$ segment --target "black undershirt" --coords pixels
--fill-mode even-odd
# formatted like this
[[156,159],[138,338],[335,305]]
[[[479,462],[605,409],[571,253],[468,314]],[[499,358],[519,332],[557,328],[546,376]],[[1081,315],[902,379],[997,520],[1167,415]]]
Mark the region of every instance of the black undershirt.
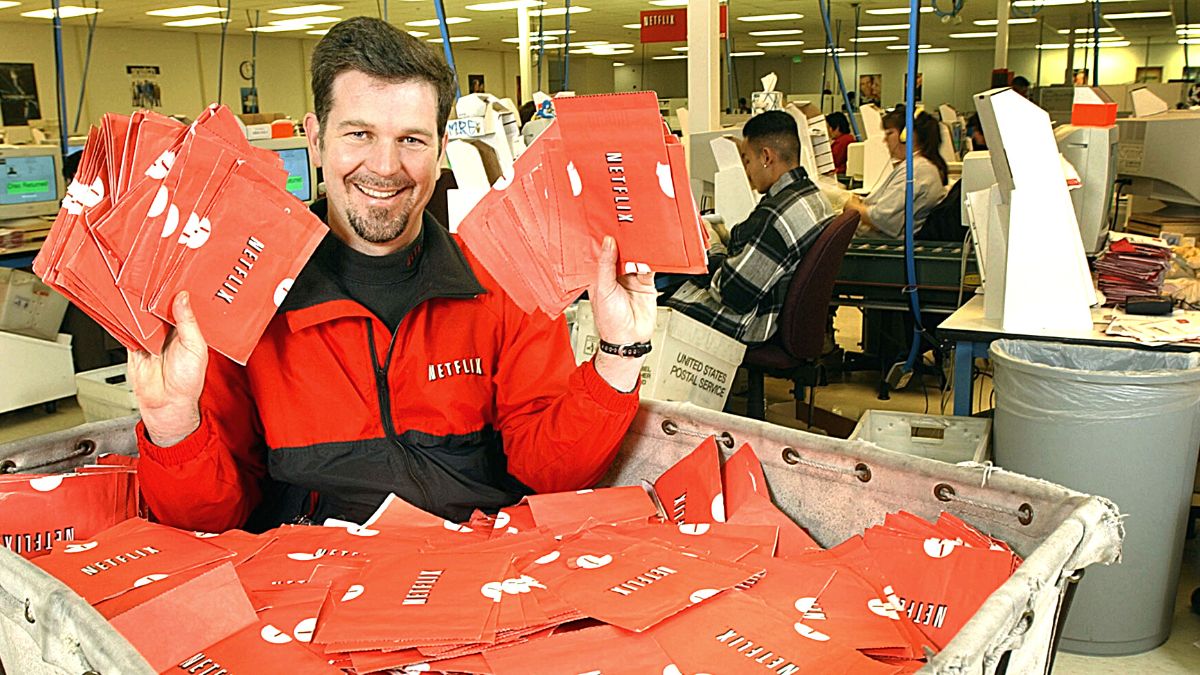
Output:
[[331,237],[335,243],[324,260],[346,294],[372,312],[394,333],[399,323],[417,304],[420,291],[416,284],[406,283],[416,274],[423,252],[425,227],[413,245],[385,256],[372,256],[356,251],[336,237]]

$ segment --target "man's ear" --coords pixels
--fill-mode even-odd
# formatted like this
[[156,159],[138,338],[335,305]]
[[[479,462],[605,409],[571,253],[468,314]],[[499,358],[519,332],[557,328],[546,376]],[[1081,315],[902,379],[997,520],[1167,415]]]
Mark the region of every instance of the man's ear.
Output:
[[446,149],[448,142],[448,131],[444,132],[440,142],[439,156],[438,157],[439,162],[445,157]]
[[304,116],[303,125],[309,147],[309,157],[314,167],[321,167],[321,139],[320,135],[321,131],[319,121],[314,113],[310,112]]

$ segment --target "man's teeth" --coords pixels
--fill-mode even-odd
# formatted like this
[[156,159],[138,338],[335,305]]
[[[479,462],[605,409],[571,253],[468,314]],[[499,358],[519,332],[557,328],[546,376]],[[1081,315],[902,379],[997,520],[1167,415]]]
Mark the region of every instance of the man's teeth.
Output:
[[398,194],[399,190],[387,191],[379,191],[360,185],[356,186],[367,195],[377,199],[386,199]]

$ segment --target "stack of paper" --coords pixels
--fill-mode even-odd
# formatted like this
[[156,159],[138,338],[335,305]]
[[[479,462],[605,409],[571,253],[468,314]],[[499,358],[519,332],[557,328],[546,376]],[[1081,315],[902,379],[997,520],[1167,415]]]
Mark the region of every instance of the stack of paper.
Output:
[[287,175],[277,154],[250,146],[229,109],[210,105],[189,127],[152,112],[139,111],[130,117],[106,113],[100,127],[91,128],[76,175],[54,225],[33,267],[39,276],[99,322],[126,347],[160,354],[172,316],[172,302],[179,291],[188,291],[200,328],[211,347],[239,363],[244,363],[299,272],[328,229],[285,189]]
[[628,94],[569,97],[556,99],[556,119],[514,163],[512,175],[502,176],[457,227],[460,238],[519,307],[530,313],[536,308],[555,318],[595,279],[600,246],[605,236],[615,237],[620,255],[619,272],[705,273],[707,238],[691,194],[682,145],[668,130],[659,114],[657,98],[651,91]]
[[1110,238],[1110,242],[1106,250],[1095,262],[1095,268],[1098,274],[1098,288],[1105,296],[1109,305],[1122,305],[1130,296],[1149,295],[1159,295],[1171,263],[1171,252],[1169,246],[1160,239],[1116,232]]
[[183,532],[133,519],[82,541],[64,545],[34,561],[89,600],[161,672],[202,667],[232,672],[369,673],[388,671],[511,674],[606,673],[737,673],[749,662],[781,672],[907,673],[919,669],[930,651],[943,647],[1021,561],[1007,546],[946,513],[933,524],[903,511],[832,549],[825,550],[772,504],[759,459],[746,445],[722,465],[712,437],[647,487],[631,486],[532,496],[491,516],[478,512],[465,524],[447,522],[393,496],[363,525],[331,520],[321,527],[284,526],[256,536],[234,530],[218,535]]

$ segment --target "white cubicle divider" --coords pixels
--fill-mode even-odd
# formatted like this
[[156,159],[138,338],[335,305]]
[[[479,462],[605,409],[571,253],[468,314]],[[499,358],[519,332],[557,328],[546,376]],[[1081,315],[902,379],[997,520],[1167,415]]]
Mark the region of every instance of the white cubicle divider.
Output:
[[[989,153],[998,184],[991,196],[989,231],[989,260],[994,261],[999,254],[998,245],[1006,250],[1005,279],[997,284],[995,267],[986,293],[995,304],[997,292],[1003,292],[1002,328],[1007,332],[1031,334],[1091,332],[1090,306],[1095,303],[1095,295],[1048,113],[1010,89],[995,89],[976,95],[976,107],[989,142]],[[995,236],[1006,234],[1006,246]]]
[[451,232],[456,232],[458,226],[466,216],[490,189],[490,184],[480,151],[471,142],[464,140],[452,140],[447,145],[446,153],[458,187],[447,191],[448,227]]
[[860,108],[863,121],[863,132],[866,136],[864,140],[863,153],[863,187],[872,192],[886,176],[891,167],[891,158],[886,145],[882,123],[883,114],[880,108],[871,103]]
[[728,137],[718,137],[710,141],[713,156],[717,166],[714,178],[714,196],[715,210],[729,227],[744,221],[757,205],[758,196],[751,187],[742,164],[738,147],[735,141]]

